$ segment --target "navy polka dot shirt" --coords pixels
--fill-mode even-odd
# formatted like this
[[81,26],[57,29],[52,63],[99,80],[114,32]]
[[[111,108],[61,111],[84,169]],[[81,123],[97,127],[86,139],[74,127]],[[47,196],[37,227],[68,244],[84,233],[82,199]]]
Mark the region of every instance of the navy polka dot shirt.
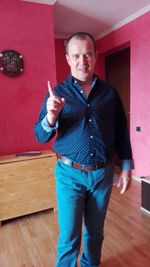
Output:
[[79,83],[70,75],[67,80],[64,81],[53,89],[55,93],[58,97],[64,97],[66,101],[65,105],[60,113],[55,127],[50,127],[47,121],[46,116],[47,112],[46,107],[46,103],[49,93],[47,96],[42,107],[37,123],[35,125],[35,134],[38,141],[44,143],[52,139],[57,131],[57,137],[54,146],[54,150],[58,153],[80,164],[91,165],[101,162],[103,162],[113,157],[116,153],[121,160],[132,160],[132,154],[126,119],[122,104],[116,90],[111,85],[94,75],[91,90],[88,97],[86,97]]

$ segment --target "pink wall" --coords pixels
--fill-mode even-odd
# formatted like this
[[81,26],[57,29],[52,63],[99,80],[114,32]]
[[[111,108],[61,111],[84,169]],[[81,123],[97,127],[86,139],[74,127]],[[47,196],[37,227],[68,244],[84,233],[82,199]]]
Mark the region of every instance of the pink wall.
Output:
[[[63,40],[56,40],[54,45],[53,21],[51,6],[37,4],[15,0],[1,0],[0,19],[0,51],[7,49],[14,49],[23,54],[25,68],[24,73],[20,76],[14,78],[8,77],[0,72],[0,100],[1,98],[0,111],[1,116],[0,123],[0,154],[15,153],[31,150],[48,148],[50,144],[41,145],[36,142],[33,131],[33,127],[43,100],[43,96],[46,95],[47,89],[46,81],[50,79],[53,86],[56,82],[56,68],[57,70],[57,81],[59,82],[65,78],[69,72],[69,68],[65,60],[65,56],[63,44]],[[150,147],[150,113],[149,109],[150,105],[150,84],[149,80],[150,60],[149,45],[150,47],[150,13],[147,13],[101,39],[97,41],[98,53],[98,59],[96,71],[104,78],[104,56],[111,51],[130,45],[131,51],[131,115],[130,122],[131,138],[135,163],[135,168],[133,175],[139,176],[150,175],[150,159],[149,155]],[[136,126],[141,126],[141,132],[136,132]],[[56,46],[56,65],[55,62],[55,44]]]
[[[135,169],[133,172],[133,176],[141,176],[150,175],[150,158],[149,154],[150,148],[150,86],[150,49],[149,51],[150,43],[150,11],[144,15],[138,18],[124,26],[101,39],[97,43],[99,57],[97,65],[97,71],[99,68],[99,74],[103,74],[101,75],[104,76],[104,60],[105,54],[108,54],[109,52],[125,46],[130,45],[131,51],[131,82],[130,80],[131,103],[130,112],[131,110],[130,119],[130,130],[134,161],[135,161]],[[141,132],[136,132],[136,126],[141,126]]]
[[33,131],[33,127],[38,115],[43,99],[47,92],[47,86],[46,82],[49,78],[54,85],[56,82],[56,71],[55,58],[54,37],[53,28],[52,7],[49,5],[45,5],[35,4],[27,2],[15,0],[1,0],[0,7],[0,51],[7,49],[11,49],[16,50],[23,55],[25,68],[23,74],[17,77],[9,77],[0,72],[0,112],[1,116],[0,123],[0,154],[16,153],[18,152],[39,149],[44,149],[49,147],[49,145],[41,145],[36,142]]

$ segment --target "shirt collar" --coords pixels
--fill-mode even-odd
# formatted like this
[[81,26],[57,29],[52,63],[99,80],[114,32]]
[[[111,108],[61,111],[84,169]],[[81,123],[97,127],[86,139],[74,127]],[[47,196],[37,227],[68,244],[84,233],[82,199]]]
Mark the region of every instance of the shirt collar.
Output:
[[[70,74],[67,79],[68,81],[74,84],[77,83],[77,80]],[[94,74],[93,75],[93,80],[91,88],[93,88],[96,83],[97,79],[98,81],[98,76]]]

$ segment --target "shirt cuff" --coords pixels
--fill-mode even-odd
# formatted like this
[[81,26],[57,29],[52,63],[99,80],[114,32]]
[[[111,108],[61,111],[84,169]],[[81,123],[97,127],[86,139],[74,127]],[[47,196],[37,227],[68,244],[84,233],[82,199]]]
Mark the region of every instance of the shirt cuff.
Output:
[[43,128],[46,132],[50,132],[55,131],[58,129],[58,121],[56,121],[55,125],[51,127],[48,121],[46,115],[43,120],[42,119],[41,124]]
[[134,164],[133,159],[129,159],[131,160],[121,160],[120,163],[120,168],[123,170],[128,170],[126,171],[133,169],[134,169]]

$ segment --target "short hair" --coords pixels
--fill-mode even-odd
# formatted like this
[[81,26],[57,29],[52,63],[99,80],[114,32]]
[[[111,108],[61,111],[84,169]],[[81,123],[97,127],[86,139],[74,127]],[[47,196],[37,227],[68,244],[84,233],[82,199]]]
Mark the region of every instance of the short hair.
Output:
[[90,33],[86,32],[78,32],[73,34],[67,39],[69,40],[66,40],[65,48],[66,50],[67,55],[68,53],[68,47],[69,43],[71,40],[71,39],[75,37],[76,38],[80,40],[82,40],[86,39],[87,35],[92,41],[94,50],[94,53],[96,53],[96,42],[94,38]]

